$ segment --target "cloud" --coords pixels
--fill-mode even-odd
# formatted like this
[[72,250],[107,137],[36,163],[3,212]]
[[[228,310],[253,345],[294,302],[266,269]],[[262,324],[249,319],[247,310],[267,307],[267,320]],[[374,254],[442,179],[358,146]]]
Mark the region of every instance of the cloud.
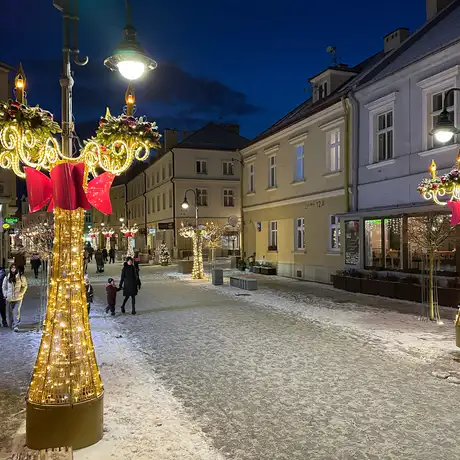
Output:
[[[262,109],[250,103],[247,96],[241,92],[233,89],[219,81],[193,75],[185,71],[173,63],[162,63],[148,78],[134,83],[139,110],[138,114],[146,114],[149,119],[155,119],[160,127],[168,127],[180,129],[195,129],[210,121],[225,120],[240,121],[242,117],[260,112]],[[114,114],[121,112],[124,104],[124,93],[128,84],[115,72],[109,72],[102,64],[102,59],[92,59],[86,67],[73,66],[75,80],[73,105],[77,123],[96,119],[105,112],[105,107],[109,106]],[[60,109],[60,99],[59,76],[60,63],[56,60],[45,61],[29,60],[23,64],[30,83],[29,88],[31,92],[29,102],[34,104],[38,103],[42,106],[51,110],[59,117]]]

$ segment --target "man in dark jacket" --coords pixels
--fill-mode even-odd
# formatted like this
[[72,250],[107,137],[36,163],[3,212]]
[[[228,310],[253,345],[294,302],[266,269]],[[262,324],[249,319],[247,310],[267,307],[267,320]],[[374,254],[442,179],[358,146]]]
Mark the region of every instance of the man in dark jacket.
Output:
[[126,261],[124,264],[121,274],[119,289],[123,289],[123,293],[124,299],[121,309],[122,313],[125,313],[125,307],[128,300],[131,296],[132,302],[132,314],[135,315],[136,314],[135,303],[135,297],[138,293],[138,291],[141,287],[141,284],[138,272],[133,264],[133,260],[132,257],[127,257]]
[[109,264],[112,263],[114,264],[115,262],[115,249],[113,248],[111,248],[109,252]]
[[102,251],[99,249],[98,249],[95,254],[95,259],[97,267],[97,272],[100,273],[104,272],[104,260]]
[[[6,302],[5,298],[1,289],[0,290],[0,314],[3,328],[4,327],[8,327],[8,325],[6,315]],[[0,285],[3,285],[3,281],[6,275],[6,270],[2,267],[0,267]]]

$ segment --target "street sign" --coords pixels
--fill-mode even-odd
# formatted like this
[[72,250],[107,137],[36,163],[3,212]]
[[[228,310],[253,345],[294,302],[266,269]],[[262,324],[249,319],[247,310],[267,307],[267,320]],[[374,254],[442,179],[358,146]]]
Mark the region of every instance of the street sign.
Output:
[[158,223],[158,230],[174,230],[174,222],[164,222],[162,223]]

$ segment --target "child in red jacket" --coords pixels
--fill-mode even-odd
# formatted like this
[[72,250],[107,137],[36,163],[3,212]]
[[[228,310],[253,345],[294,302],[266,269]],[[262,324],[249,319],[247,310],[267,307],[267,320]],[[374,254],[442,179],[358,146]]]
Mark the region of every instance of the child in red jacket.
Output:
[[107,301],[106,313],[107,315],[110,310],[112,316],[115,316],[116,297],[118,289],[113,278],[109,278],[108,280],[108,284],[106,285]]

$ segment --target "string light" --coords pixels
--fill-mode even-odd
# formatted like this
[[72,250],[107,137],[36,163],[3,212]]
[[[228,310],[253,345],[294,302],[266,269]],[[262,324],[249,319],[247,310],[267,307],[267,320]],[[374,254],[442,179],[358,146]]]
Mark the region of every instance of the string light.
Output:
[[126,256],[129,257],[134,258],[135,254],[134,253],[133,243],[136,235],[139,229],[138,228],[137,224],[136,222],[133,226],[129,226],[123,223],[121,227],[120,231],[124,234],[128,241],[127,253]]
[[185,238],[191,238],[193,247],[193,258],[192,279],[204,279],[203,254],[202,256],[203,248],[203,239],[206,235],[206,231],[204,227],[200,227],[196,228],[191,226],[185,226],[182,222],[179,230],[179,234]]

